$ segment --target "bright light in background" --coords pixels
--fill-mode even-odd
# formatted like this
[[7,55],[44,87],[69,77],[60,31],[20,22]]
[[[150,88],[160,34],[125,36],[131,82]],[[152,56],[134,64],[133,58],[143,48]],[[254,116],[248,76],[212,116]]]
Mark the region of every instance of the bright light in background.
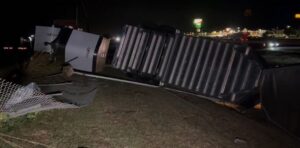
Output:
[[28,38],[30,41],[31,43],[33,40],[33,38],[32,37],[28,37]]
[[193,22],[193,23],[195,27],[195,28],[200,29],[202,26],[202,22],[204,21],[200,18],[195,18]]
[[229,27],[228,27],[224,29],[226,30],[224,31],[229,32],[233,32],[233,29]]
[[200,31],[202,27],[202,25],[203,19],[199,18],[195,18],[193,21],[193,24],[196,29],[197,32],[201,32]]
[[268,44],[269,47],[274,47],[275,45],[275,44],[271,42],[269,43]]
[[273,48],[274,47],[278,47],[280,44],[277,42],[270,42],[266,45],[268,45],[268,47]]
[[267,50],[274,51],[278,50],[278,48],[276,48],[280,45],[279,44],[278,42],[270,42],[266,45],[268,46]]
[[295,14],[295,19],[300,19],[300,13],[296,13],[298,14]]
[[119,42],[121,41],[121,37],[117,36],[116,38],[115,36],[115,41],[118,42]]
[[34,39],[35,35],[34,36],[33,34],[28,37],[28,38],[31,43]]
[[13,47],[3,47],[4,50],[13,50]]

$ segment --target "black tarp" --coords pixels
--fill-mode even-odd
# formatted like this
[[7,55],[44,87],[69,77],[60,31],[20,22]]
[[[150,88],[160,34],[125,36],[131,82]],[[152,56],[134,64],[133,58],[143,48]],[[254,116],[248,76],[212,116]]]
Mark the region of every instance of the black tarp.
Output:
[[279,126],[293,133],[300,138],[300,96],[299,98],[300,90],[300,76],[299,78],[300,70],[300,66],[294,65],[296,66],[290,66],[277,68],[273,68],[264,70],[262,80],[260,87],[260,92],[262,103],[267,114],[269,118]]

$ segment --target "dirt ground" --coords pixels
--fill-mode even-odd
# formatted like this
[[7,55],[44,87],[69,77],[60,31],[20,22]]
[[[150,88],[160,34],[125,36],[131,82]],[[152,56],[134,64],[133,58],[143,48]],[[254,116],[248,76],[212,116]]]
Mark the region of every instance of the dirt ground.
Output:
[[[75,148],[80,147],[95,148],[110,147],[137,148],[150,147],[172,147],[184,148],[188,147],[203,148],[243,147],[248,148],[295,148],[300,147],[299,141],[268,122],[263,121],[259,121],[252,117],[247,116],[204,99],[185,94],[173,93],[162,88],[152,88],[117,82],[97,79],[92,79],[97,85],[98,91],[92,105],[78,109],[53,110],[38,113],[37,115],[30,119],[22,117],[10,121],[9,129],[3,125],[1,131],[9,135],[15,136],[42,143],[51,147],[64,148]],[[1,140],[0,147],[10,147]],[[75,76],[75,79],[83,79],[82,76]],[[235,143],[236,138],[243,141]],[[29,145],[24,144],[23,147],[34,147]]]

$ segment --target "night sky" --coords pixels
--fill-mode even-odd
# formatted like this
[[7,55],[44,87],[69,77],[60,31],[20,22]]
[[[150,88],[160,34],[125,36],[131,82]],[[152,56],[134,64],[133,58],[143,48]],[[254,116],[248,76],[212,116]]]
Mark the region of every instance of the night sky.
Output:
[[295,13],[300,11],[300,0],[275,0],[271,1],[255,0],[186,0],[178,1],[162,0],[158,1],[154,0],[128,0],[130,1],[104,0],[93,1],[85,0],[66,0],[62,1],[56,0],[46,0],[37,2],[29,1],[18,1],[14,0],[7,2],[2,2],[1,6],[1,34],[10,35],[23,35],[33,33],[35,25],[51,25],[54,19],[75,19],[76,15],[76,6],[78,6],[78,15],[80,25],[92,32],[100,34],[108,33],[109,34],[117,34],[121,32],[121,27],[125,24],[156,24],[169,25],[185,31],[193,31],[192,20],[196,17],[200,17],[204,19],[204,30],[210,31],[214,29],[220,29],[226,27],[239,27],[257,28],[261,27],[266,28],[279,27],[283,27],[287,25],[293,25],[299,28],[299,21],[293,19]]

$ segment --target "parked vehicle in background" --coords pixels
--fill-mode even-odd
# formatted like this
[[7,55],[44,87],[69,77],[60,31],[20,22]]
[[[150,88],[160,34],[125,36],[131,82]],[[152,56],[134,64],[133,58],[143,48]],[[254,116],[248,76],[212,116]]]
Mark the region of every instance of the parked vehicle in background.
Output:
[[20,78],[29,63],[30,59],[30,58],[33,54],[33,50],[32,45],[33,39],[18,37],[5,36],[1,38],[0,43],[0,77],[2,77],[6,79],[17,83],[20,82]]

